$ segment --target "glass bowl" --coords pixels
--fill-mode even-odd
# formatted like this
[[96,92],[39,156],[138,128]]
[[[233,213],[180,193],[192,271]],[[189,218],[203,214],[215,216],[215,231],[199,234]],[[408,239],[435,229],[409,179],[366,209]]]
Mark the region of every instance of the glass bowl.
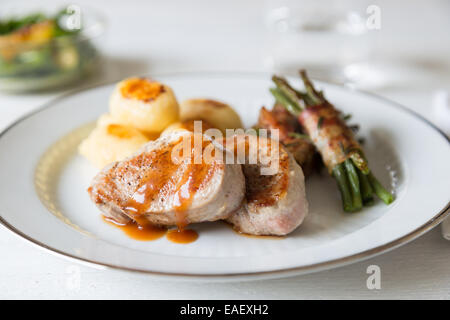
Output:
[[[98,64],[99,53],[95,45],[96,38],[104,32],[105,25],[103,17],[94,11],[72,5],[64,9],[66,13],[58,15],[57,22],[48,20],[40,21],[6,34],[0,34],[0,90],[4,91],[19,92],[45,90],[68,85],[73,83],[93,72]],[[29,16],[26,12],[20,15],[14,15],[20,20],[22,16]],[[6,21],[5,17],[0,17],[1,21]]]

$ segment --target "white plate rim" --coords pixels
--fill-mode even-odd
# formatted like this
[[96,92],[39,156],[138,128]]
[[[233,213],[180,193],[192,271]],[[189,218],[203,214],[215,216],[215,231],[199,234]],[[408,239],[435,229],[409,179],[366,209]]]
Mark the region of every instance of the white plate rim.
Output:
[[[95,268],[127,271],[150,275],[160,278],[202,280],[251,280],[286,277],[331,269],[364,260],[389,251],[405,244],[415,239],[429,231],[450,216],[450,200],[445,207],[424,224],[407,234],[383,245],[351,255],[319,263],[279,270],[256,272],[212,275],[206,274],[196,274],[170,273],[130,268],[96,261],[79,257],[54,248],[32,238],[16,228],[5,220],[0,211],[0,225],[13,234],[37,247],[57,256]],[[322,82],[349,92],[355,92],[385,103],[402,111],[410,114],[430,127],[444,138],[450,145],[450,138],[431,122],[416,112],[396,102],[367,91],[327,82]],[[0,132],[0,140],[10,130],[23,121],[32,116],[52,107],[60,101],[82,92],[113,84],[119,80],[109,81],[94,85],[72,90],[53,99],[34,110],[20,117]],[[215,75],[238,76],[269,76],[270,72],[246,72],[224,71],[196,71],[191,72],[164,72],[152,73],[151,77],[184,76],[210,76]],[[141,77],[150,76],[145,74]]]

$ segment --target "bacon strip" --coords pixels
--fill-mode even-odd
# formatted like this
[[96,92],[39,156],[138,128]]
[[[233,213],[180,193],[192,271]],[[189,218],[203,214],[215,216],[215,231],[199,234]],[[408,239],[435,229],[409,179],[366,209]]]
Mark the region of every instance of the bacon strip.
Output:
[[292,136],[291,134],[299,131],[299,127],[296,118],[292,115],[281,105],[276,104],[271,112],[264,107],[261,108],[258,123],[258,128],[271,129],[278,129],[280,141],[285,147],[294,157],[296,161],[302,168],[305,174],[308,175],[312,170],[314,166],[315,152],[315,148],[309,139]]
[[315,106],[311,106],[302,111],[298,117],[298,119],[305,131],[311,139],[321,155],[324,163],[330,172],[337,165],[343,162],[350,157],[351,153],[355,151],[362,151],[360,144],[356,140],[352,131],[345,123],[341,116],[340,112],[334,108],[331,104],[325,102]]

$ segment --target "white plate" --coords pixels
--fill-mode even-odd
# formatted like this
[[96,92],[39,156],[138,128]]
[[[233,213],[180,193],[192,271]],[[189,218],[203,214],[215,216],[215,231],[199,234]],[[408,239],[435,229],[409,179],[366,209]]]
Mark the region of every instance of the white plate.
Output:
[[[334,181],[325,173],[321,176],[315,176],[307,181],[307,194],[310,204],[310,214],[304,224],[285,239],[257,239],[238,235],[223,223],[209,223],[194,225],[200,236],[196,242],[186,245],[174,244],[163,238],[150,242],[140,242],[128,238],[119,230],[104,223],[97,208],[90,202],[86,190],[96,170],[76,152],[78,143],[89,132],[90,124],[101,114],[107,111],[108,98],[113,88],[111,84],[68,95],[52,102],[40,110],[21,119],[2,133],[0,140],[0,184],[1,222],[7,228],[31,242],[52,252],[93,265],[143,272],[155,275],[223,280],[278,277],[320,270],[353,262],[381,253],[405,243],[422,234],[443,220],[449,211],[450,179],[450,143],[444,136],[422,118],[391,102],[366,94],[327,84],[320,83],[330,101],[345,112],[353,114],[353,122],[361,124],[361,135],[366,138],[365,149],[373,170],[386,186],[392,185],[397,199],[390,207],[380,202],[358,213],[344,213],[341,209],[340,197]],[[273,100],[268,91],[271,83],[269,74],[199,73],[154,76],[159,80],[172,86],[180,100],[190,97],[209,97],[229,102],[241,115],[247,127],[256,121],[261,105],[271,106]]]

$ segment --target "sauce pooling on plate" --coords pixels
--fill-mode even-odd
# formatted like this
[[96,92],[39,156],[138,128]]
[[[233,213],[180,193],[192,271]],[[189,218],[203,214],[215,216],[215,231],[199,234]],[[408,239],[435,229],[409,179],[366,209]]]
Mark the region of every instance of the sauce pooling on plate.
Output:
[[129,237],[135,240],[142,241],[149,241],[156,240],[162,237],[166,234],[167,230],[166,228],[159,227],[155,226],[150,223],[144,221],[136,222],[130,222],[125,224],[119,223],[109,218],[102,216],[104,221],[111,225],[112,225],[120,229]]
[[167,235],[167,239],[174,243],[185,244],[193,242],[198,238],[198,234],[196,231],[189,229],[173,229],[168,231]]
[[187,244],[195,241],[198,237],[198,233],[191,229],[179,229],[167,230],[166,228],[162,227],[155,226],[149,222],[143,221],[139,223],[132,221],[125,224],[117,222],[112,219],[102,216],[102,219],[107,223],[123,231],[126,235],[132,239],[140,241],[151,241],[159,239],[165,235],[169,241],[176,243],[183,244]]

